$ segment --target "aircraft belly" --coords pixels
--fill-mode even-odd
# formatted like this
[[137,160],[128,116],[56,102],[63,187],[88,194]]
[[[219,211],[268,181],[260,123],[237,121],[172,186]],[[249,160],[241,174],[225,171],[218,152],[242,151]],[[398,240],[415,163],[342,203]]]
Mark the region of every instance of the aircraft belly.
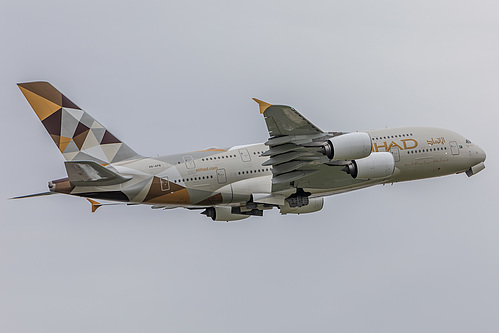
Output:
[[392,179],[395,182],[406,181],[413,180],[443,176],[453,174],[462,170],[447,156],[425,156],[427,157],[405,159],[395,165],[402,171]]

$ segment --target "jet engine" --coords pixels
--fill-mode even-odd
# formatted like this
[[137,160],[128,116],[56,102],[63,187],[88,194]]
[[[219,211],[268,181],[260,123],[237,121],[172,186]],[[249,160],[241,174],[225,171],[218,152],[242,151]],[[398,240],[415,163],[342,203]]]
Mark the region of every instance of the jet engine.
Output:
[[280,213],[284,215],[287,214],[304,214],[309,213],[316,212],[322,209],[324,204],[324,200],[321,196],[316,198],[309,198],[309,202],[308,205],[299,207],[290,207],[288,202],[286,200],[284,205],[280,206],[279,205],[280,211]]
[[367,133],[361,132],[356,132],[354,133],[349,133],[336,136],[328,140],[323,146],[321,152],[332,160],[347,160],[364,158],[371,154],[371,138]]
[[214,221],[227,221],[225,222],[241,220],[250,217],[250,215],[237,214],[233,214],[232,211],[232,207],[228,206],[219,206],[215,207],[210,207],[201,213],[209,217]]
[[394,173],[395,167],[395,162],[392,154],[388,152],[373,152],[370,156],[361,159],[353,160],[341,170],[346,172],[356,179],[369,179],[382,178],[390,176]]

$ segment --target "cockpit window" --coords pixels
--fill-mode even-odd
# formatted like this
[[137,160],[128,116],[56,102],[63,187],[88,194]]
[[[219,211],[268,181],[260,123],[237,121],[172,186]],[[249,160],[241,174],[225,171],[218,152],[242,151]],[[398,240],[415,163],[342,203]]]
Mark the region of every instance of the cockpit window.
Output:
[[472,142],[470,140],[466,139],[466,143],[470,144]]

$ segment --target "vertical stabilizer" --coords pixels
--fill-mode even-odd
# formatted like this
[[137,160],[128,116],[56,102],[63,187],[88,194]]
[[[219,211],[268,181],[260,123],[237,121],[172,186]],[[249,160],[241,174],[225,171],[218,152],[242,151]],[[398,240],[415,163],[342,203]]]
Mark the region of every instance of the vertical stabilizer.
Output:
[[59,149],[67,161],[92,161],[102,164],[112,163],[139,157],[133,150],[114,136],[104,127],[87,113],[82,110],[61,93],[48,82],[29,82],[17,84],[20,89]]

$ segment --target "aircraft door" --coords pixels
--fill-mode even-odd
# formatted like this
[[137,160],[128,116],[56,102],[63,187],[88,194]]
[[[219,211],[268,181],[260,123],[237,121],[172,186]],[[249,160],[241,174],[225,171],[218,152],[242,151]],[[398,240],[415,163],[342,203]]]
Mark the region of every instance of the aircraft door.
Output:
[[187,169],[193,169],[195,168],[195,164],[193,160],[192,156],[188,155],[182,157],[185,163]]
[[452,155],[459,155],[459,149],[456,141],[451,141],[450,143],[450,147]]
[[160,178],[160,186],[162,191],[166,191],[170,190],[170,184],[168,178],[169,177],[163,177],[165,178]]
[[247,149],[239,149],[239,153],[243,162],[250,162],[251,160],[251,158],[249,153]]
[[400,161],[400,152],[398,147],[392,147],[390,150],[390,151],[392,154],[394,158],[395,163]]
[[226,173],[225,169],[217,169],[217,179],[219,184],[221,184],[226,183],[227,179],[226,177]]

